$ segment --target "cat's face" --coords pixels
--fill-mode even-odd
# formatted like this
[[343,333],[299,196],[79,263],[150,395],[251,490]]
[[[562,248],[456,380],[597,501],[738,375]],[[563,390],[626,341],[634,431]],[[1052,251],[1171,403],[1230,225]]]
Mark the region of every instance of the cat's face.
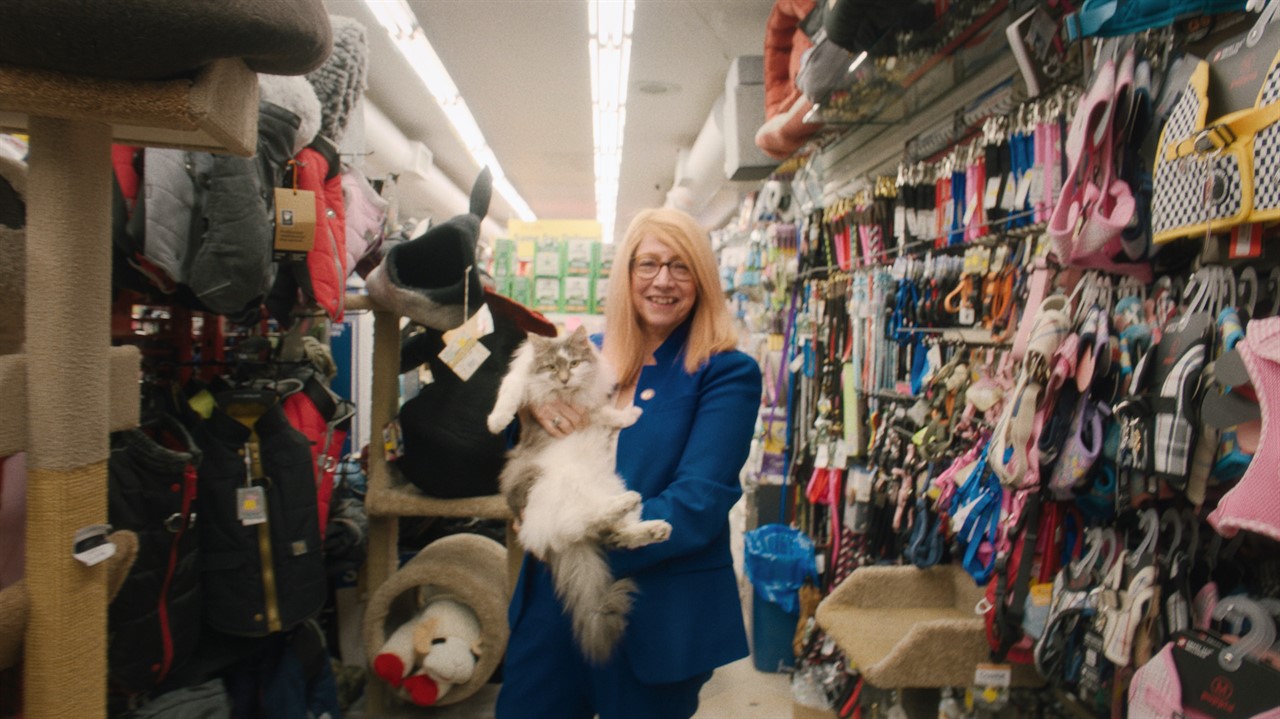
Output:
[[598,368],[598,356],[584,329],[580,327],[574,333],[558,338],[529,337],[535,352],[531,378],[547,389],[576,389],[588,386]]

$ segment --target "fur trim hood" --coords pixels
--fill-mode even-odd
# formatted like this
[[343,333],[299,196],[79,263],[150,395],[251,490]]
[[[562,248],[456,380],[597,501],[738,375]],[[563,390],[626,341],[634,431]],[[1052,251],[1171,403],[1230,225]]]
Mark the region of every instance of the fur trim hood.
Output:
[[299,117],[300,123],[290,156],[294,156],[313,141],[319,131],[322,119],[320,102],[311,84],[304,77],[258,74],[261,101],[269,102],[290,111]]

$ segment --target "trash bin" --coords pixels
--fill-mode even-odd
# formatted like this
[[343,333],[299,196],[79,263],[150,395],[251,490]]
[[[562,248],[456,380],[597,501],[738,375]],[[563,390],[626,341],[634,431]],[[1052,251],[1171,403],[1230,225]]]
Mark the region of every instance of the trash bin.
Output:
[[792,644],[799,617],[798,591],[807,578],[817,578],[813,541],[804,533],[782,524],[767,524],[744,534],[744,566],[747,577],[753,588],[751,641],[753,662],[757,670],[765,672],[779,672],[793,668],[795,660]]

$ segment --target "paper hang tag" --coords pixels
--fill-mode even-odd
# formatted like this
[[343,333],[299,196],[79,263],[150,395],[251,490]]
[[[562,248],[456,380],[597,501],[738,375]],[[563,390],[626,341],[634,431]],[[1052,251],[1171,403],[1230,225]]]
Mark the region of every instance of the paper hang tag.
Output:
[[996,175],[991,177],[987,178],[983,203],[984,209],[989,210],[996,208],[998,205],[1002,176]]
[[826,469],[830,467],[830,449],[826,442],[817,446],[814,464],[815,468]]
[[490,350],[479,342],[478,338],[466,333],[457,333],[439,354],[439,358],[463,381],[467,381],[491,354]]
[[1042,197],[1044,193],[1044,178],[1043,169],[1038,165],[1031,168],[1024,177],[1026,188],[1021,204],[1025,206],[1029,200],[1034,201]]
[[275,188],[274,194],[275,210],[275,227],[273,259],[277,261],[302,260],[314,247],[316,231],[316,210],[314,193],[306,190],[296,190],[289,188]]
[[1011,212],[1021,206],[1017,201],[1016,194],[1017,181],[1012,174],[1005,176],[1005,191],[1001,194],[1000,207],[1007,212]]
[[74,558],[87,566],[93,566],[107,560],[117,552],[117,546],[106,538],[111,530],[111,526],[106,524],[94,524],[76,530],[74,537],[73,552]]
[[1011,685],[1011,666],[1007,664],[980,664],[976,666],[974,685],[980,688],[990,687],[1007,688]]
[[242,525],[247,526],[261,524],[267,522],[265,491],[259,486],[237,488],[237,517]]

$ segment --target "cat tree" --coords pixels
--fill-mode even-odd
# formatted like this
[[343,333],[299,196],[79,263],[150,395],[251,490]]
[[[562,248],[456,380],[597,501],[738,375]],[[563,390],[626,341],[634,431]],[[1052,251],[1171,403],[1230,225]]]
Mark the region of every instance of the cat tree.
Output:
[[29,134],[29,166],[26,192],[25,347],[23,353],[0,356],[0,391],[6,414],[0,425],[0,456],[25,450],[27,469],[25,579],[7,591],[24,592],[12,605],[25,607],[23,712],[28,719],[90,719],[106,716],[108,563],[86,566],[72,556],[76,530],[107,521],[108,434],[139,423],[139,353],[133,347],[110,347],[112,143],[253,155],[257,144],[258,86],[255,71],[301,74],[319,65],[328,54],[333,38],[320,0],[293,0],[265,10],[237,0],[215,6],[142,0],[96,5],[54,0],[15,6],[0,30],[0,131]]
[[8,416],[0,424],[0,455],[27,452],[26,604],[29,609],[24,636],[24,714],[30,719],[105,716],[106,680],[107,567],[84,565],[72,557],[73,537],[79,528],[106,523],[108,433],[137,425],[139,413],[139,355],[135,347],[110,347],[111,270],[111,146],[113,142],[211,150],[251,156],[256,143],[257,77],[239,60],[220,60],[208,66],[194,79],[130,82],[0,65],[0,130],[29,133],[27,217],[25,353],[0,357],[0,393]]
[[[365,591],[372,596],[391,578],[398,565],[398,520],[402,517],[473,517],[507,520],[508,573],[507,586],[490,588],[501,592],[504,599],[513,587],[523,554],[510,522],[512,516],[505,499],[498,495],[456,499],[442,499],[428,496],[398,477],[374,438],[368,462],[368,488],[364,504],[369,518],[368,553],[364,577]],[[382,307],[365,295],[346,295],[347,311],[371,311],[374,318],[374,340],[370,419],[371,435],[376,439],[397,414],[399,406],[400,315]],[[375,680],[366,684],[367,710],[374,713],[390,711],[395,704],[388,690]],[[445,697],[448,703],[460,701],[484,685],[486,678],[456,689]],[[505,647],[505,623],[501,628],[481,627],[486,636],[502,632]]]

